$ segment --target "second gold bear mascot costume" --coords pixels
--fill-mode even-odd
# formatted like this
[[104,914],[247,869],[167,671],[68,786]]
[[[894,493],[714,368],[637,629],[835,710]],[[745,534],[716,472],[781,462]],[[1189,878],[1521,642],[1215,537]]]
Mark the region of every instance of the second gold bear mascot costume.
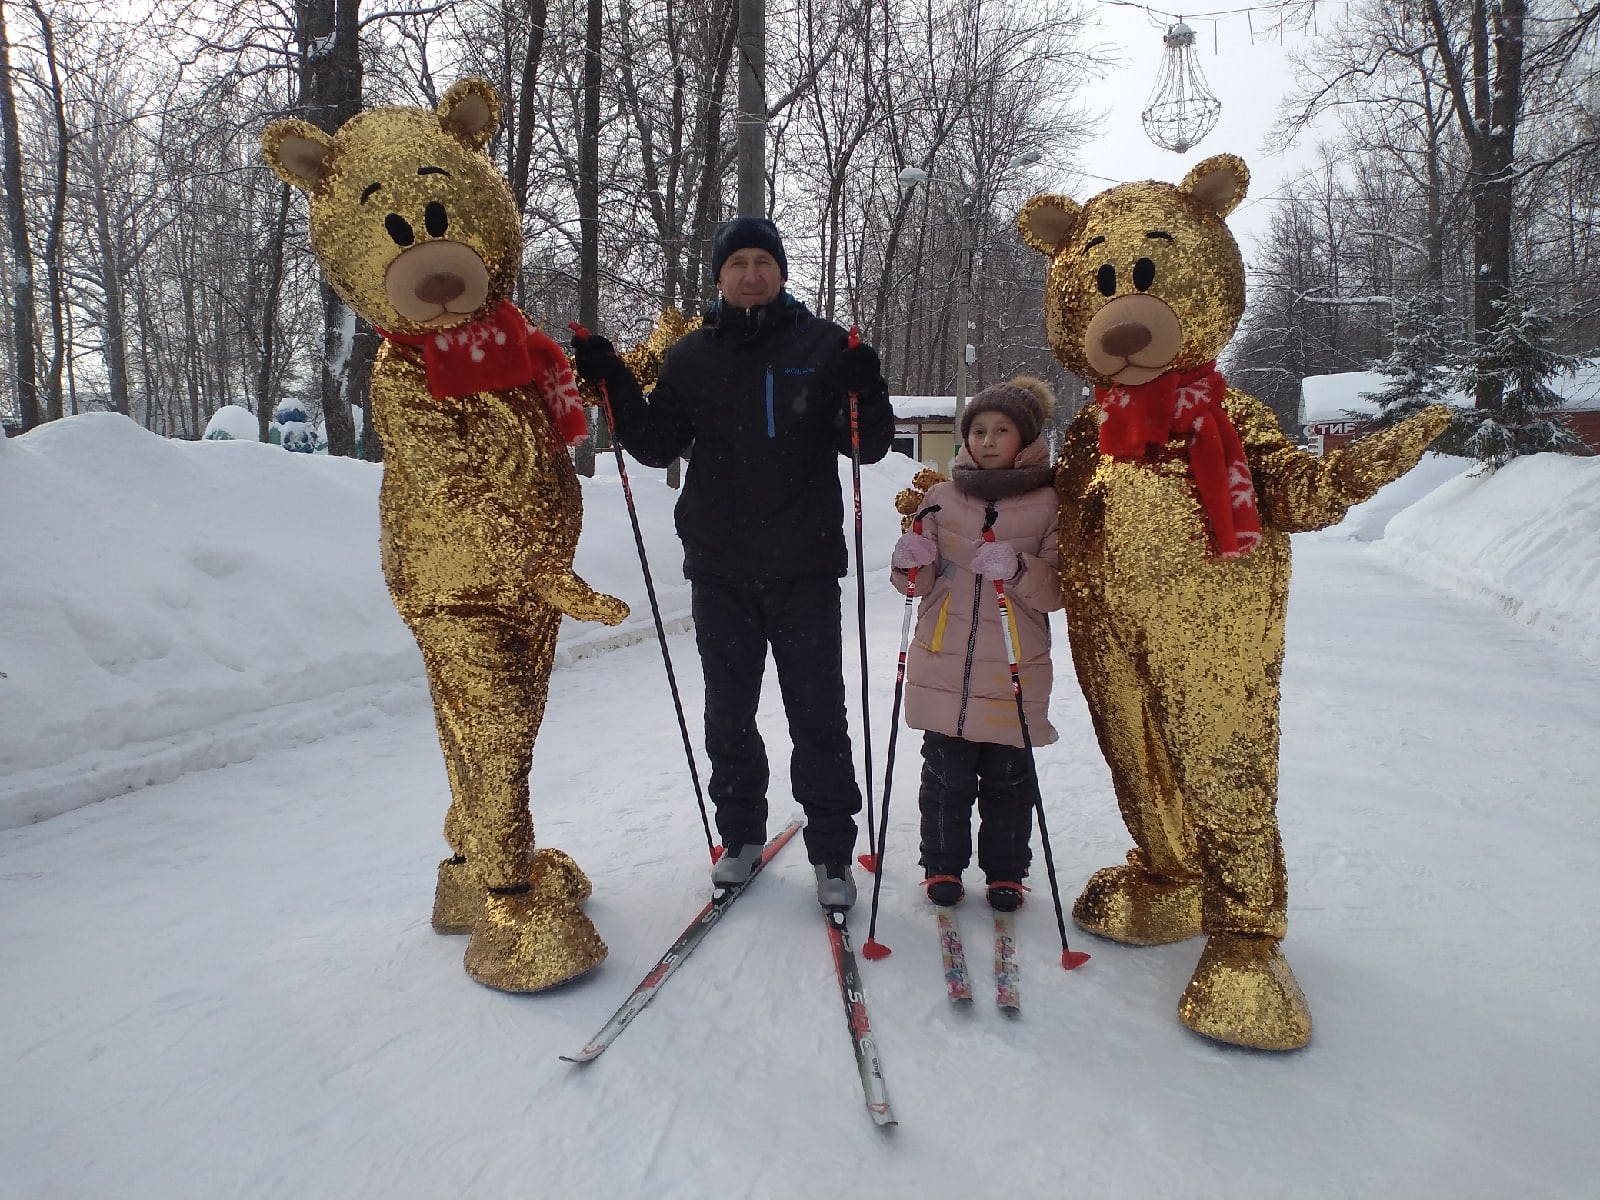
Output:
[[604,960],[607,948],[581,907],[591,884],[569,855],[534,845],[527,779],[563,615],[615,625],[628,613],[622,601],[595,592],[571,571],[582,515],[582,494],[567,446],[587,433],[584,411],[563,353],[507,299],[521,265],[521,224],[507,185],[483,151],[498,123],[499,99],[488,83],[468,78],[449,88],[436,110],[394,107],[359,113],[331,135],[299,120],[276,121],[263,135],[263,156],[285,182],[310,192],[311,244],[332,287],[384,336],[372,377],[372,407],[386,455],[380,502],[383,571],[396,608],[415,636],[425,662],[451,794],[444,832],[453,855],[440,864],[432,921],[440,933],[471,933],[464,964],[472,978],[503,991],[538,991],[580,975]]
[[1126,944],[1152,946],[1207,934],[1206,945],[1178,1006],[1190,1029],[1223,1042],[1278,1051],[1299,1048],[1311,1038],[1310,1010],[1278,944],[1286,932],[1286,874],[1276,815],[1280,679],[1292,532],[1324,528],[1413,466],[1450,417],[1439,407],[1319,459],[1294,447],[1264,404],[1226,384],[1214,363],[1243,315],[1245,280],[1240,252],[1223,219],[1245,196],[1249,176],[1242,160],[1223,154],[1199,163],[1179,186],[1150,181],[1115,186],[1082,204],[1052,193],[1030,199],[1017,220],[1025,242],[1051,259],[1044,301],[1047,338],[1062,364],[1099,386],[1065,433],[1056,476],[1063,589],[1073,658],[1133,846],[1124,864],[1097,871],[1076,901],[1072,917],[1084,929]]

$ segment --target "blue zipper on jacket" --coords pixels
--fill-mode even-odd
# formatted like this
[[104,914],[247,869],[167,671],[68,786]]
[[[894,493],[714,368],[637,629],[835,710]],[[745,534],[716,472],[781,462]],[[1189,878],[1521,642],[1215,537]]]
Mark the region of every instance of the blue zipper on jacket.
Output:
[[774,374],[770,362],[766,368],[765,381],[765,395],[767,430],[767,436],[771,439],[775,439]]

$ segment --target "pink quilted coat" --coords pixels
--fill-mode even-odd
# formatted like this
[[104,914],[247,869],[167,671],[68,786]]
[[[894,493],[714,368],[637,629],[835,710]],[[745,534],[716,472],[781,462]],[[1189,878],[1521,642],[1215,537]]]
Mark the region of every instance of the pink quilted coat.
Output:
[[[907,664],[904,710],[908,726],[975,741],[1023,746],[997,597],[992,581],[975,576],[969,564],[980,543],[988,503],[947,481],[930,488],[922,508],[938,505],[940,510],[924,518],[922,532],[938,546],[938,559],[917,571],[915,593],[921,598]],[[1034,746],[1053,743],[1058,737],[1047,716],[1052,683],[1051,642],[1046,613],[1063,608],[1057,541],[1057,496],[1050,486],[995,500],[995,537],[1019,550],[1026,565],[1023,575],[1005,586],[1020,649],[1018,661],[1030,736]],[[1049,454],[1041,437],[1019,454],[1018,467],[1042,464]],[[906,595],[908,572],[894,568],[890,579]],[[964,449],[955,466],[974,466]]]

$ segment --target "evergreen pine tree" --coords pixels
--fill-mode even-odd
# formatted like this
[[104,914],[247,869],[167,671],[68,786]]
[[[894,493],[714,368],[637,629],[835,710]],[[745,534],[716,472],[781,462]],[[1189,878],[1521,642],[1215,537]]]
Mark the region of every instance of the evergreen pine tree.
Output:
[[1389,380],[1379,391],[1363,393],[1362,398],[1377,402],[1380,411],[1369,422],[1375,429],[1393,425],[1431,405],[1443,404],[1458,408],[1460,397],[1452,390],[1458,369],[1459,333],[1448,319],[1441,315],[1435,298],[1421,294],[1396,303],[1391,353],[1375,370]]
[[1550,315],[1530,296],[1523,285],[1517,285],[1497,307],[1499,311],[1488,352],[1467,362],[1458,384],[1469,396],[1485,374],[1500,383],[1501,401],[1496,410],[1466,412],[1470,428],[1464,443],[1466,451],[1495,470],[1517,456],[1542,452],[1579,453],[1585,449],[1584,444],[1554,412],[1563,406],[1563,399],[1548,383],[1558,375],[1574,373],[1580,358],[1555,350],[1552,338],[1554,323]]

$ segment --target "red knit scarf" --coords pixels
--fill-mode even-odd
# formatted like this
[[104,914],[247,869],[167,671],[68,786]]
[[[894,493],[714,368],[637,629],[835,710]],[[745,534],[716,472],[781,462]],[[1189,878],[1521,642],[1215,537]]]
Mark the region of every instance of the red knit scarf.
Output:
[[1170,371],[1142,385],[1095,389],[1100,408],[1099,448],[1102,453],[1124,459],[1145,460],[1175,437],[1188,437],[1187,457],[1190,474],[1208,519],[1214,551],[1223,559],[1239,558],[1257,548],[1262,538],[1251,472],[1237,432],[1222,405],[1226,385],[1213,360],[1188,372]]
[[489,317],[422,335],[400,334],[378,330],[387,340],[422,349],[429,389],[436,400],[482,392],[508,392],[529,387],[535,391],[563,440],[572,446],[589,434],[583,404],[564,353],[555,342],[531,325],[519,309],[508,300],[500,300]]

